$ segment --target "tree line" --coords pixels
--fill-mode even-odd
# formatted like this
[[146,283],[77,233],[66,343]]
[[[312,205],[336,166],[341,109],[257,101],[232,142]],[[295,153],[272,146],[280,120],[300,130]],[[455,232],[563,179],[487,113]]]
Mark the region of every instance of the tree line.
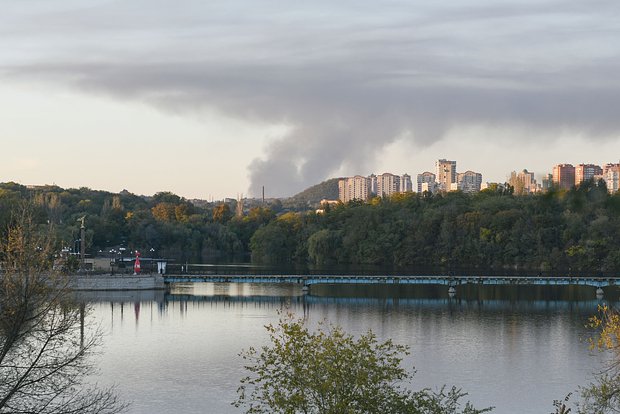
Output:
[[112,246],[122,246],[163,257],[192,262],[228,261],[249,261],[269,265],[295,264],[306,266],[367,265],[384,267],[452,270],[473,269],[549,272],[614,272],[620,265],[620,194],[609,195],[604,183],[590,181],[569,191],[554,190],[538,195],[517,196],[507,187],[494,187],[473,195],[454,192],[445,194],[413,193],[397,194],[389,197],[329,206],[323,212],[287,210],[278,200],[248,208],[238,215],[235,201],[224,203],[195,203],[168,192],[161,192],[149,197],[135,195],[128,192],[112,193],[85,188],[67,189],[52,186],[30,189],[15,183],[0,184],[0,231],[5,228],[16,205],[25,200],[34,206],[36,220],[42,224],[52,223],[57,239],[73,249],[79,236],[79,217],[86,216],[86,236],[87,254],[107,254]]
[[609,195],[604,183],[591,181],[569,191],[553,190],[539,195],[515,196],[509,188],[495,187],[473,195],[456,192],[438,195],[407,193],[385,198],[376,198],[367,203],[355,202],[328,208],[324,214],[285,213],[257,230],[250,242],[253,261],[266,263],[307,262],[315,265],[360,264],[426,269],[461,270],[465,269],[549,272],[613,272],[620,267],[620,194]]
[[117,193],[93,190],[88,188],[68,189],[52,186],[30,188],[14,183],[2,183],[0,187],[0,233],[6,229],[13,213],[23,202],[32,205],[34,220],[41,225],[53,224],[54,238],[71,251],[79,249],[80,225],[78,218],[86,216],[86,253],[91,256],[109,255],[111,251],[123,246],[127,251],[137,250],[145,254],[182,261],[201,262],[224,260],[249,260],[249,240],[256,229],[274,219],[276,214],[282,207],[278,200],[271,200],[264,205],[251,208],[241,217],[234,215],[236,202],[222,203],[195,203],[169,192],[161,192],[151,196],[140,196],[124,191]]

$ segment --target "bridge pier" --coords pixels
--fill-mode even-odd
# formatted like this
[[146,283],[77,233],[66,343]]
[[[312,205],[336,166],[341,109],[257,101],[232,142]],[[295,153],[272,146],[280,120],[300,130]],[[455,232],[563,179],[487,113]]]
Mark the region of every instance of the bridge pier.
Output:
[[596,295],[598,299],[599,299],[603,298],[604,294],[603,288],[599,287],[596,289]]
[[309,294],[310,290],[310,285],[306,284],[302,287],[302,292],[304,295]]

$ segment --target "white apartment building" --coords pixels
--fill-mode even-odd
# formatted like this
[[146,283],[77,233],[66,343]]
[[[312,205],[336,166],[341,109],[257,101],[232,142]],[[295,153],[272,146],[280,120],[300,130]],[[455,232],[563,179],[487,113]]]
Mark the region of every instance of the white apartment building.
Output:
[[603,179],[605,180],[607,187],[609,193],[614,193],[620,190],[620,163],[618,164],[606,164],[603,169]]
[[354,200],[368,201],[371,193],[371,178],[358,175],[356,176],[343,178],[339,180],[339,199],[344,203]]
[[377,190],[376,195],[382,197],[386,197],[396,193],[400,192],[401,186],[401,177],[390,173],[385,173],[377,176]]
[[457,188],[465,193],[475,193],[480,191],[482,183],[482,174],[471,171],[465,171],[467,172],[457,174],[457,183],[455,183]]
[[433,192],[433,194],[436,190],[436,175],[428,171],[417,175],[417,192],[421,194],[426,191]]

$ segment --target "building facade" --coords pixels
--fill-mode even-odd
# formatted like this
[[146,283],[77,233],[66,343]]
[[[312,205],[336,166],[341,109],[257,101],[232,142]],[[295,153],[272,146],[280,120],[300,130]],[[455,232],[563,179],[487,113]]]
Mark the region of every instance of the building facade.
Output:
[[457,182],[456,171],[456,161],[450,161],[445,159],[441,159],[435,162],[436,172],[436,181],[438,185],[440,191],[448,191],[452,188],[452,184]]
[[465,171],[467,172],[457,174],[457,189],[465,193],[476,193],[481,190],[482,180],[482,174],[471,171]]
[[380,197],[387,197],[395,193],[400,192],[401,186],[401,177],[390,173],[385,173],[377,176],[377,190],[376,195]]
[[509,184],[514,188],[514,192],[518,195],[535,193],[539,191],[539,187],[535,179],[533,172],[529,172],[526,168],[518,173],[514,171],[512,172],[509,180]]
[[371,174],[368,178],[370,179],[370,190],[371,196],[377,194],[377,177],[375,174]]
[[575,185],[575,167],[571,164],[559,164],[553,167],[553,181],[554,185],[560,189],[569,190]]
[[426,191],[434,192],[436,183],[436,175],[431,172],[426,172],[417,175],[417,192],[421,194]]
[[413,190],[413,186],[411,178],[411,176],[407,174],[403,174],[400,178],[400,192],[404,193],[407,192],[412,192]]
[[339,180],[339,199],[344,203],[354,200],[366,201],[369,199],[371,192],[371,182],[370,178],[357,175],[356,176],[343,178]]
[[592,164],[580,164],[575,167],[575,185],[579,185],[586,181],[593,179],[598,176],[603,176],[603,170],[600,166]]
[[544,175],[541,181],[541,187],[542,191],[548,191],[552,189],[553,187],[553,175],[551,174],[548,174]]
[[605,181],[607,186],[608,192],[612,194],[620,190],[620,163],[616,164],[606,164],[603,169],[602,177]]

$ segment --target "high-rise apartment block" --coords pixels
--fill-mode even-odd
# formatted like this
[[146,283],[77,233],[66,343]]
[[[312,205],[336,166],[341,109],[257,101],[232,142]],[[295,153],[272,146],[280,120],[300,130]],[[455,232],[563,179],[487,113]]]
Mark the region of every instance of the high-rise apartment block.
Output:
[[559,164],[553,167],[553,182],[558,188],[568,190],[572,188],[575,184],[575,167],[571,164]]
[[375,174],[371,174],[368,178],[370,179],[370,193],[376,195],[377,193],[377,177]]
[[467,172],[457,174],[457,189],[465,193],[475,193],[481,191],[482,178],[482,174],[471,171],[465,171]]
[[403,174],[400,178],[400,192],[411,192],[413,191],[413,187],[412,183],[411,176],[407,174]]
[[541,183],[541,187],[542,191],[549,191],[553,186],[553,175],[551,174],[547,174],[542,177]]
[[357,175],[356,176],[343,178],[339,180],[339,199],[344,203],[355,200],[367,201],[370,196],[371,178]]
[[431,172],[426,172],[417,175],[417,192],[421,194],[426,191],[433,192],[435,191],[436,181],[436,175]]
[[440,191],[450,191],[452,187],[452,184],[457,182],[456,177],[456,161],[450,161],[445,159],[441,159],[435,162],[436,170],[436,180]]
[[603,169],[603,173],[602,177],[605,181],[607,186],[608,192],[613,193],[619,191],[620,187],[620,163],[616,164],[606,164]]
[[377,176],[377,190],[376,195],[382,197],[386,197],[391,195],[400,191],[401,185],[401,177],[393,174],[385,173]]
[[597,176],[603,176],[603,170],[600,166],[592,164],[580,164],[575,167],[575,180],[574,184],[579,185],[586,181],[593,179]]
[[534,176],[534,173],[524,169],[518,173],[514,171],[512,172],[509,180],[509,184],[514,188],[514,192],[518,195],[534,193],[539,191],[539,188]]

